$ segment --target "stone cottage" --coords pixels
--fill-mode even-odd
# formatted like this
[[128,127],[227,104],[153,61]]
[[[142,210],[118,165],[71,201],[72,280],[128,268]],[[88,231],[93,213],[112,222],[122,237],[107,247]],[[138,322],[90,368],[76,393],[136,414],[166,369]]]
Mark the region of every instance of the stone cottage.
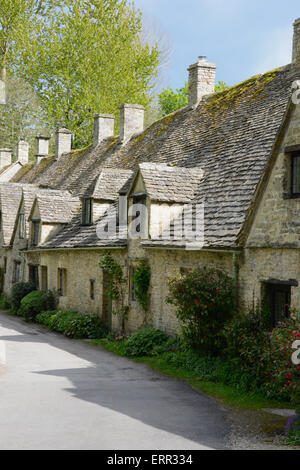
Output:
[[[292,63],[262,75],[256,76],[223,92],[214,93],[216,66],[202,58],[189,68],[189,105],[159,120],[144,130],[144,110],[140,105],[122,105],[120,120],[120,136],[114,136],[114,116],[96,114],[93,141],[88,149],[71,151],[71,133],[66,129],[57,130],[55,156],[49,156],[48,139],[39,135],[37,139],[37,156],[35,162],[19,161],[20,167],[0,183],[1,222],[3,280],[5,292],[9,294],[13,281],[31,279],[41,288],[55,289],[58,293],[60,307],[99,314],[111,328],[120,329],[120,317],[111,314],[118,307],[112,304],[107,294],[110,278],[99,266],[104,253],[109,252],[122,268],[126,283],[124,303],[129,307],[126,329],[130,333],[144,323],[144,313],[134,296],[133,273],[138,260],[147,259],[151,270],[150,311],[154,326],[172,334],[178,329],[174,308],[166,304],[169,278],[193,267],[222,269],[235,279],[238,303],[246,310],[264,298],[269,302],[273,323],[289,314],[289,307],[300,309],[300,217],[300,81],[300,19],[295,22]],[[191,221],[187,231],[185,219],[187,212]],[[7,172],[11,166],[3,164]]]

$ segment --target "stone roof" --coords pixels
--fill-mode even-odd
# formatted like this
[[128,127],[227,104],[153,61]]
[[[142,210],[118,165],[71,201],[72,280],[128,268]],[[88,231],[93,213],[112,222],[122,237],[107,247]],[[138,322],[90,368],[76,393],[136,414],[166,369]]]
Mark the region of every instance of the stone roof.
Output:
[[10,245],[11,239],[18,210],[20,202],[22,195],[22,186],[18,184],[13,184],[15,185],[4,183],[0,185],[0,190],[1,212],[2,226],[4,245]]
[[145,162],[166,163],[189,168],[199,167],[205,172],[197,192],[202,199],[205,194],[205,246],[226,247],[233,247],[237,245],[237,239],[245,221],[258,184],[263,174],[271,155],[274,143],[283,122],[290,100],[292,82],[299,77],[299,71],[290,65],[271,72],[253,77],[248,80],[225,91],[211,95],[202,100],[197,107],[186,107],[157,121],[142,133],[134,136],[123,146],[117,138],[109,138],[100,143],[94,150],[91,146],[87,149],[62,156],[59,160],[47,159],[38,166],[23,168],[14,179],[15,182],[40,184],[58,189],[67,189],[80,197],[93,192],[101,170],[105,167],[137,170],[138,164]]
[[144,163],[139,165],[140,170],[147,194],[152,201],[166,202],[189,203],[194,199],[204,173],[202,169],[197,167],[193,168],[174,167],[164,164]]
[[[78,214],[81,206],[80,199],[71,195],[68,191],[54,190],[38,189],[35,200],[38,205],[40,217],[43,223],[66,224],[70,222],[76,214]],[[33,208],[29,217],[30,219],[32,216]]]
[[85,248],[90,247],[124,247],[127,243],[125,234],[118,229],[114,236],[107,236],[107,238],[99,237],[99,229],[105,232],[105,227],[108,221],[115,217],[117,213],[117,204],[115,203],[110,205],[104,215],[92,224],[84,227],[81,223],[81,219],[80,215],[75,216],[69,224],[55,236],[43,244],[40,248],[47,249]]
[[103,168],[97,181],[92,196],[95,199],[111,201],[115,201],[118,197],[119,191],[124,190],[124,187],[127,186],[129,181],[133,175],[133,171],[129,170],[118,169],[112,168]]

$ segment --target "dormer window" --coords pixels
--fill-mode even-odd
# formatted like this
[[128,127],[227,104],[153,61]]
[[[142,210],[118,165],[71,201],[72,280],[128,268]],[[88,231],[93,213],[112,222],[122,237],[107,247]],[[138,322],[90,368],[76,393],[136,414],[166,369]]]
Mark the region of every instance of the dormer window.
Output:
[[24,212],[21,212],[19,215],[19,237],[20,239],[24,239],[25,237],[25,216]]
[[300,152],[299,152],[292,154],[292,196],[295,197],[300,197]]
[[34,220],[32,220],[32,228],[31,241],[33,246],[38,246],[39,242],[40,230],[40,220],[38,219]]
[[82,220],[82,224],[85,225],[91,225],[92,223],[92,199],[90,198],[83,200]]

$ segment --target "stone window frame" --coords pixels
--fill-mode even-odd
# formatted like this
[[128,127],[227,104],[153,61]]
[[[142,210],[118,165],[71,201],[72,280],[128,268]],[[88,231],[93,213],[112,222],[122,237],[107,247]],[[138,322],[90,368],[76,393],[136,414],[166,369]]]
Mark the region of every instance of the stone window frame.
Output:
[[14,260],[13,269],[13,273],[12,282],[13,284],[16,283],[20,282],[20,277],[21,265],[21,261],[17,260]]
[[25,215],[24,211],[23,211],[19,213],[19,238],[21,239],[25,239]]
[[66,297],[67,295],[67,270],[68,269],[59,267],[57,271],[57,290],[59,297]]
[[41,220],[39,219],[32,219],[31,224],[31,242],[32,246],[37,246],[39,245],[40,235]]
[[83,199],[82,208],[82,224],[83,226],[87,226],[92,225],[93,221],[93,202],[92,198],[85,198]]
[[266,301],[269,304],[271,317],[270,322],[270,329],[274,328],[277,322],[274,316],[275,314],[273,306],[270,306],[270,299],[273,305],[274,299],[272,297],[275,293],[276,288],[284,293],[285,290],[287,297],[287,303],[288,307],[285,313],[285,318],[289,318],[290,313],[291,301],[291,287],[298,287],[298,281],[293,279],[282,281],[284,280],[272,279],[261,280],[261,296],[262,302],[266,307]]
[[300,193],[294,191],[294,181],[295,171],[294,166],[295,158],[300,158],[300,145],[294,145],[285,147],[284,151],[285,155],[285,176],[283,186],[284,184],[284,188],[283,199],[300,199]]
[[95,279],[90,279],[90,300],[95,300],[95,286],[96,282]]

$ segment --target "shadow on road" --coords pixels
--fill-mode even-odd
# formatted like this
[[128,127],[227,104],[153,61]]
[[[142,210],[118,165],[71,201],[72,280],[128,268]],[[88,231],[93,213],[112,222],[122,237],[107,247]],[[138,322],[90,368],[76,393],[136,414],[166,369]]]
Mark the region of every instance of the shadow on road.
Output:
[[[225,448],[226,438],[229,432],[229,425],[226,418],[226,411],[216,402],[208,397],[197,392],[183,382],[164,376],[145,365],[135,363],[126,358],[118,357],[102,349],[95,347],[83,341],[70,340],[58,334],[49,332],[41,327],[33,324],[27,324],[21,319],[0,313],[0,326],[12,330],[19,334],[7,335],[0,335],[0,340],[23,343],[43,343],[49,345],[49,357],[51,353],[51,348],[57,348],[74,356],[74,368],[61,369],[59,363],[55,369],[31,372],[35,374],[67,378],[72,383],[72,387],[64,389],[76,398],[105,407],[131,417],[153,427],[157,428],[193,441],[203,446],[219,449]],[[86,367],[76,367],[76,357],[89,362]]]

